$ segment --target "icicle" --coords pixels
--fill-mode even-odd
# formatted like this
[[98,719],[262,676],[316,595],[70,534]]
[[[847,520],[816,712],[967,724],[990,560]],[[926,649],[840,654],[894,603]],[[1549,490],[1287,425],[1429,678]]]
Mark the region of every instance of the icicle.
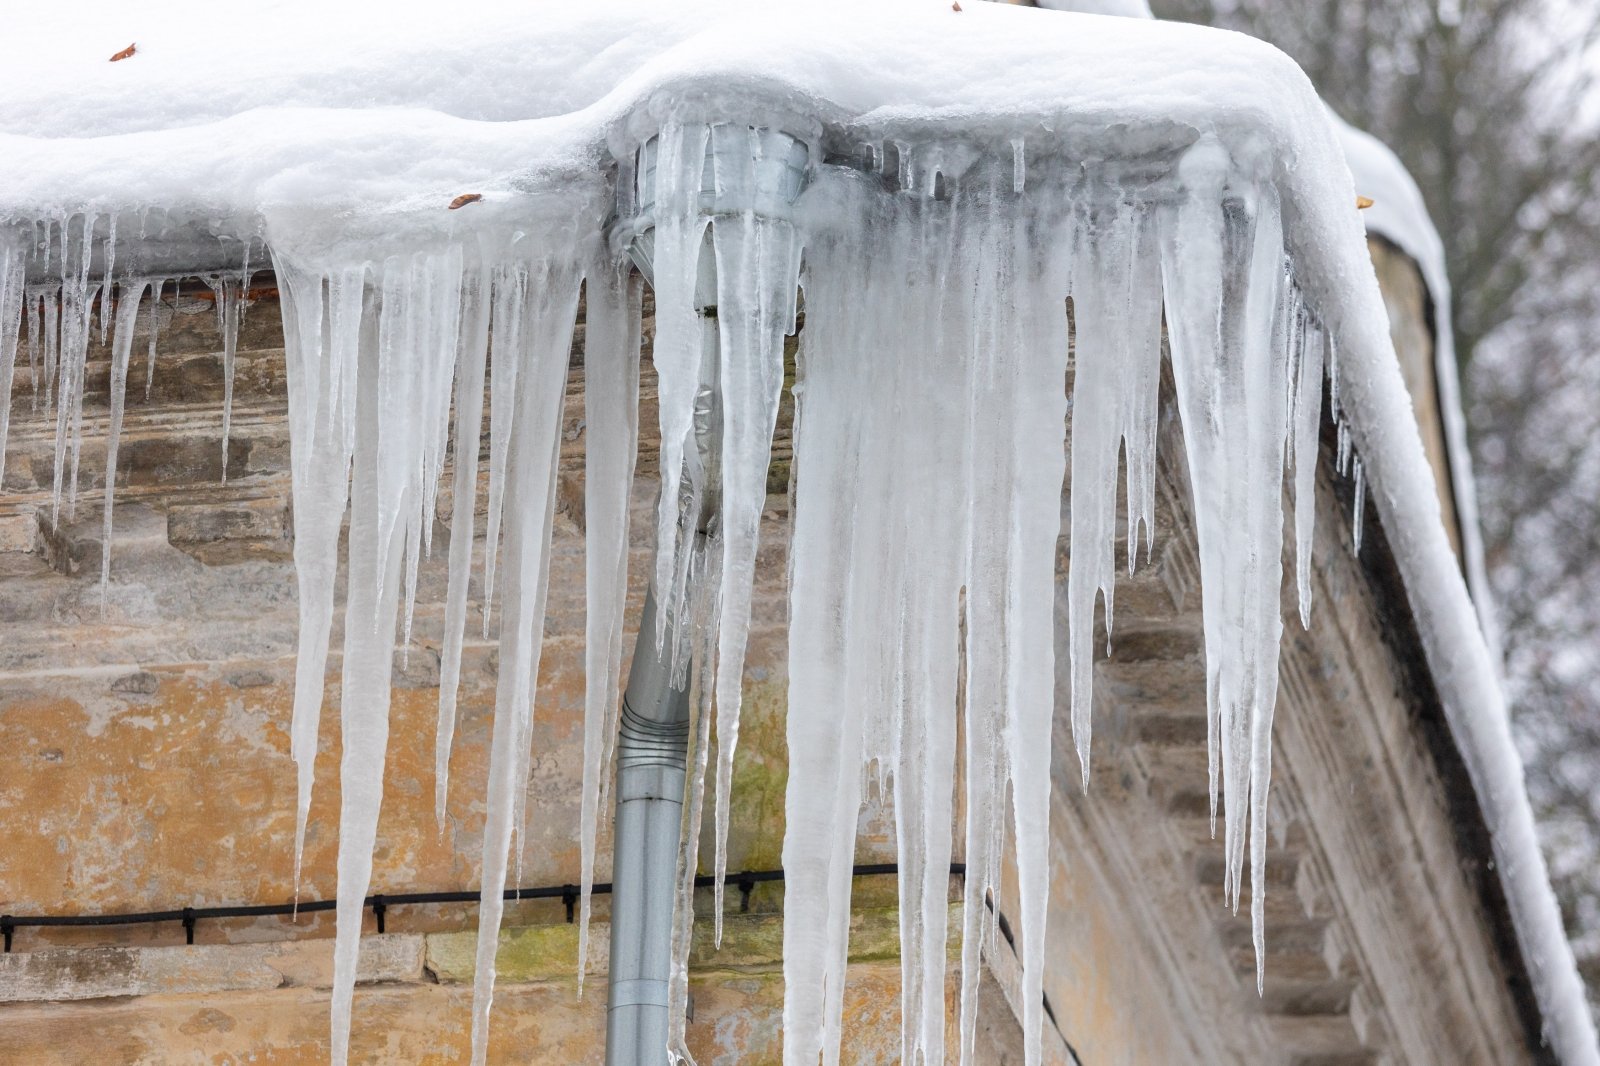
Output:
[[108,235],[105,242],[105,263],[103,273],[105,284],[101,291],[98,317],[99,333],[99,342],[102,347],[106,344],[109,321],[111,314],[111,280],[114,275],[117,217],[114,212],[108,218]]
[[[527,849],[527,808],[532,767],[532,747],[533,709],[530,705],[522,719],[520,735],[515,748],[517,758],[514,792],[513,832],[516,843],[516,883],[523,882],[523,864]],[[550,458],[552,473],[546,484],[545,525],[541,542],[547,546],[550,542],[556,503],[557,479],[554,472],[559,446],[559,413],[557,413],[558,437]],[[534,592],[539,614],[542,620],[547,600],[549,573],[546,565]],[[573,319],[570,314],[567,319],[567,334],[570,339]],[[533,676],[537,681],[537,656]],[[576,300],[577,288],[572,292]],[[538,636],[542,641],[542,630]]]
[[[1248,818],[1252,935],[1256,955],[1258,995],[1264,993],[1266,861],[1270,788],[1272,728],[1278,685],[1278,656],[1283,626],[1281,613],[1284,446],[1289,424],[1286,398],[1290,393],[1288,340],[1279,325],[1289,296],[1283,264],[1283,231],[1276,189],[1263,181],[1253,188],[1248,289],[1244,296],[1246,402],[1242,415],[1249,427],[1247,490],[1250,521],[1245,571],[1250,581],[1240,636],[1245,642],[1248,711],[1250,727],[1248,757]],[[1230,810],[1228,819],[1240,822],[1242,836],[1244,819]],[[1239,897],[1239,874],[1235,872],[1234,903]]]
[[465,634],[484,405],[484,391],[491,302],[491,279],[485,274],[471,279],[464,288],[465,307],[461,316],[461,352],[457,366],[452,507],[448,564],[449,574],[440,670],[439,709],[435,758],[436,790],[435,803],[437,827],[443,833],[448,786],[449,763],[456,723],[460,668]]
[[637,451],[642,292],[641,280],[625,265],[595,265],[589,272],[585,321],[585,507],[586,615],[583,781],[580,820],[580,897],[578,979],[581,996],[586,965],[597,830],[605,808],[605,789],[620,709],[619,671],[621,666],[627,586],[629,502]]
[[1309,629],[1312,598],[1311,570],[1315,509],[1316,465],[1321,422],[1323,362],[1326,340],[1319,323],[1306,322],[1297,382],[1294,416],[1294,517],[1296,541],[1296,565],[1299,612],[1303,627]]
[[[331,1008],[332,1066],[347,1066],[351,1010],[365,897],[371,882],[372,856],[382,795],[401,555],[397,545],[381,545],[380,495],[383,489],[385,459],[380,447],[380,428],[383,421],[381,378],[403,370],[384,367],[379,355],[378,329],[361,328],[354,400],[356,431],[351,493],[347,590],[341,694],[341,791],[335,950]],[[382,307],[383,317],[391,313],[391,306]]]
[[[720,537],[722,542],[720,631],[716,659],[716,746],[714,909],[715,943],[721,944],[723,888],[733,760],[738,738],[743,676],[761,514],[766,504],[766,479],[784,372],[784,335],[790,325],[799,268],[799,244],[789,223],[757,217],[749,210],[738,217],[718,220],[711,229],[716,260],[722,436]],[[742,175],[716,174],[719,185],[754,187],[760,146],[753,129],[723,124],[713,128],[717,165],[742,167]]]
[[1023,137],[1016,137],[1011,140],[1013,175],[1013,193],[1019,195],[1024,192],[1026,176],[1025,143]]
[[1361,549],[1364,525],[1365,490],[1363,464],[1358,455],[1353,460],[1354,499],[1353,518],[1353,554],[1359,556]]
[[506,483],[511,504],[505,526],[505,566],[500,576],[502,609],[499,644],[500,662],[490,761],[488,803],[485,817],[472,1029],[472,1063],[481,1066],[485,1060],[495,975],[495,960],[512,833],[526,779],[526,752],[540,654],[561,414],[579,278],[565,263],[543,270],[549,281],[523,303],[529,321],[520,334],[528,338],[527,349],[501,347],[502,334],[495,334],[497,363],[513,359],[525,364],[517,379],[516,415],[507,439]]
[[[1093,644],[1096,597],[1103,597],[1108,646],[1112,629],[1115,576],[1114,549],[1117,469],[1129,384],[1124,380],[1132,364],[1128,285],[1133,257],[1131,225],[1120,218],[1116,207],[1091,207],[1077,231],[1079,246],[1073,272],[1073,300],[1076,335],[1071,457],[1072,506],[1068,589],[1073,728],[1084,791],[1089,785],[1092,714]],[[1130,519],[1130,557],[1133,541]]]
[[59,526],[63,494],[67,497],[68,519],[74,516],[82,435],[82,409],[92,306],[100,286],[90,284],[94,216],[86,215],[82,217],[82,230],[76,243],[71,237],[71,219],[63,223],[61,261],[60,342],[56,405],[56,429],[51,514],[52,526]]
[[[868,215],[864,235],[844,232],[813,248],[804,285],[809,316],[801,345],[796,424],[796,481],[791,548],[790,706],[808,708],[809,714],[787,716],[789,762],[787,820],[782,852],[786,878],[784,918],[784,1062],[790,1066],[813,1066],[829,1044],[823,1025],[829,1000],[842,994],[842,971],[835,948],[842,925],[847,936],[852,841],[840,854],[845,825],[854,827],[860,799],[861,726],[849,711],[847,658],[852,645],[850,575],[867,571],[855,568],[855,537],[869,535],[855,510],[873,501],[859,492],[860,476],[871,470],[878,439],[861,433],[862,405],[875,392],[877,375],[891,373],[895,359],[886,351],[877,360],[851,360],[869,350],[874,319],[847,321],[839,312],[845,278],[837,268],[857,261],[879,232]],[[874,297],[887,282],[862,266],[852,277],[867,283],[855,296],[889,320],[901,309]],[[854,383],[840,370],[853,362],[864,371]],[[908,316],[903,319],[913,331],[924,320]]]
[[298,590],[299,622],[291,748],[298,774],[294,885],[298,896],[301,859],[313,784],[338,562],[337,548],[348,496],[356,417],[354,388],[336,388],[343,367],[353,372],[358,364],[364,313],[375,313],[364,306],[365,270],[358,266],[326,274],[303,270],[279,256],[274,262],[280,285],[285,342],[291,437],[291,487],[295,521],[294,555]]
[[144,396],[146,403],[150,401],[156,361],[159,327],[158,313],[160,308],[162,294],[165,284],[164,279],[157,279],[153,285],[151,292],[148,325],[148,342]]
[[1251,866],[1253,938],[1259,967],[1263,959],[1262,924],[1271,720],[1276,695],[1281,567],[1281,483],[1287,415],[1288,353],[1278,340],[1284,285],[1281,224],[1272,186],[1247,183],[1224,203],[1224,185],[1232,180],[1230,159],[1209,134],[1188,151],[1177,169],[1185,197],[1168,211],[1163,258],[1174,372],[1195,501],[1200,558],[1208,683],[1208,742],[1214,820],[1219,775],[1225,814],[1226,897],[1237,908],[1247,842]]
[[418,286],[408,318],[410,344],[416,349],[418,362],[408,398],[413,405],[407,424],[411,431],[415,466],[411,476],[417,477],[415,510],[406,515],[402,637],[403,657],[408,657],[421,556],[431,547],[431,531],[436,513],[436,498],[447,446],[452,385],[459,339],[463,261],[459,246],[452,246],[441,255],[412,263],[418,275]]
[[492,348],[489,359],[490,393],[490,455],[485,547],[483,633],[489,636],[491,611],[496,587],[496,563],[503,509],[503,498],[514,413],[524,305],[527,297],[529,281],[527,263],[515,261],[496,268],[494,275],[491,339]]
[[668,985],[668,1060],[695,1066],[687,1046],[686,1027],[688,1012],[688,959],[692,945],[695,885],[699,870],[699,850],[710,744],[711,714],[718,673],[713,667],[722,580],[718,573],[724,553],[715,536],[696,538],[682,547],[688,557],[690,601],[687,613],[690,623],[686,638],[691,641],[690,696],[692,715],[690,738],[692,760],[686,786],[686,803],[679,840],[676,889],[670,948],[671,962]]
[[[143,294],[148,285],[145,281],[123,283],[119,288],[109,386],[110,420],[106,443],[100,589],[101,607],[105,608],[109,582],[117,456],[124,415],[127,378],[135,328]],[[9,373],[0,388],[0,400],[9,401]],[[5,317],[0,313],[0,329]],[[5,435],[0,426],[0,440]]]
[[[1213,495],[1202,496],[1197,487],[1215,483],[1225,462],[1215,435],[1204,431],[1219,418],[1220,386],[1217,377],[1223,359],[1219,314],[1222,303],[1222,193],[1230,161],[1215,136],[1206,135],[1187,152],[1178,165],[1178,174],[1186,193],[1186,201],[1169,211],[1163,239],[1162,264],[1167,318],[1175,386],[1197,512],[1215,506]],[[1207,654],[1207,703],[1208,768],[1211,828],[1214,836],[1219,792],[1219,728],[1218,655]],[[1223,609],[1221,579],[1209,581],[1202,577],[1203,622],[1206,648],[1221,647],[1224,638],[1217,630]],[[1202,563],[1213,557],[1211,542],[1226,515],[1212,512],[1197,516],[1197,536]]]
[[[680,501],[681,479],[693,423],[696,394],[701,381],[702,336],[697,289],[706,223],[698,206],[709,130],[704,125],[670,125],[658,135],[654,206],[656,225],[654,246],[656,329],[652,358],[658,375],[662,490],[658,510],[655,587],[660,598],[657,639],[659,646],[669,618],[676,618],[684,608],[679,595],[686,569],[681,560]],[[687,510],[697,514],[700,485],[691,482],[694,502]]]
[[30,410],[37,412],[39,406],[44,342],[43,333],[43,296],[34,290],[27,290],[25,297],[25,318],[27,333],[27,348],[31,383]]
[[1333,419],[1336,424],[1343,424],[1344,420],[1342,412],[1338,353],[1334,337],[1330,334],[1327,354],[1326,358],[1329,382],[1329,401]]
[[1122,437],[1126,470],[1127,544],[1127,568],[1131,575],[1137,566],[1139,529],[1143,528],[1147,559],[1154,548],[1156,463],[1161,365],[1161,269],[1156,221],[1150,209],[1127,207],[1119,224],[1129,227],[1131,252],[1125,284],[1127,348],[1123,390]]
[[241,302],[239,312],[239,317],[241,324],[250,303],[249,293],[253,272],[251,268],[251,239],[247,237],[243,240],[242,257],[239,279]]
[[216,297],[219,325],[223,343],[223,360],[224,392],[222,418],[221,465],[221,481],[227,482],[237,344],[243,296],[240,279],[225,275],[210,283]]
[[[26,262],[22,247],[0,240],[0,482],[4,478],[6,447],[8,437],[16,352],[22,325],[25,285]],[[29,348],[31,365],[34,348],[32,318],[29,314]]]
[[[1062,294],[1067,288],[1066,269],[1032,259],[1025,236],[1027,223],[1021,213],[1012,212],[998,238],[1010,244],[1011,272],[996,274],[995,307],[1005,307],[1004,294],[1012,292],[1016,311],[1007,328],[1010,351],[997,349],[1017,364],[1011,398],[1002,404],[1009,422],[1015,492],[1010,509],[1010,585],[1006,590],[1007,676],[1005,731],[1020,905],[1024,1062],[1036,1066],[1042,1060],[1043,988],[1050,861],[1051,734],[1054,715],[1054,577],[1065,461],[1064,451],[1066,344]],[[1142,322],[1128,320],[1130,373],[1155,371],[1144,379],[1152,421],[1159,367],[1159,318],[1151,316]],[[1156,345],[1139,354],[1131,349],[1139,340]],[[1135,363],[1140,354],[1156,363]]]
[[61,311],[61,288],[51,288],[41,296],[41,313],[43,334],[42,367],[45,383],[45,405],[48,410],[55,404],[56,384],[60,361],[62,316]]
[[[436,428],[449,393],[439,383],[452,377],[459,332],[463,258],[458,246],[387,258],[377,279],[378,296],[358,333],[360,348],[353,390],[348,380],[335,395],[354,397],[357,418],[347,599],[339,895],[334,1001],[335,1063],[342,1065],[347,1044],[361,897],[369,886],[387,733],[390,670],[402,589],[409,591],[429,499],[424,479],[436,475],[426,429]],[[542,297],[532,371],[520,380],[510,470],[515,502],[508,527],[507,620],[501,631],[502,660],[484,860],[480,955],[474,1022],[474,1047],[481,1063],[493,977],[493,959],[517,786],[524,778],[533,681],[537,669],[560,406],[577,279],[568,277]],[[303,413],[334,429],[332,440],[348,439],[335,418],[327,421],[307,403]],[[521,351],[508,350],[506,357],[523,362]],[[329,364],[343,370],[346,360],[329,358]]]

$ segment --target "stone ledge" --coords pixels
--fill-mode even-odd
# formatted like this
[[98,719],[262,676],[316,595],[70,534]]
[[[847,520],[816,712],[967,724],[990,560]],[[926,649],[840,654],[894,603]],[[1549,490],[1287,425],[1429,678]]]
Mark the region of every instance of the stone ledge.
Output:
[[[292,987],[330,988],[332,983],[333,945],[331,938],[273,943],[140,948],[136,947],[65,948],[0,955],[0,1003],[32,1003],[156,995],[191,995],[237,991],[261,991]],[[363,938],[357,977],[359,983],[416,982],[424,979],[424,937],[413,934],[388,934]]]

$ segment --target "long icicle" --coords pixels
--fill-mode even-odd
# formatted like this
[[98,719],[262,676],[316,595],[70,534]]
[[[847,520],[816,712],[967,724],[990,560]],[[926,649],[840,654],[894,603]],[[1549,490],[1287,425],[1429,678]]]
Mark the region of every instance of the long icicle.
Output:
[[[798,269],[798,244],[792,227],[786,222],[756,218],[752,211],[718,222],[712,228],[717,267],[721,399],[723,404],[721,474],[722,605],[717,649],[714,898],[714,938],[720,947],[733,759],[738,739],[745,652],[748,640],[760,522],[767,495],[766,479],[784,372],[783,338],[791,324]],[[737,156],[753,165],[757,154],[753,147]],[[716,129],[749,132],[745,127],[720,126]]]
[[291,753],[297,765],[297,804],[295,850],[295,885],[298,898],[302,855],[313,788],[338,566],[338,542],[348,499],[356,413],[356,391],[336,380],[357,368],[365,291],[364,270],[358,267],[329,274],[303,270],[280,258],[275,261],[284,323],[291,434],[291,494],[296,518],[294,546],[299,612],[294,708],[291,726]]
[[586,293],[584,370],[585,416],[585,511],[586,613],[583,781],[580,817],[580,896],[578,978],[580,996],[585,978],[597,836],[621,698],[619,678],[623,649],[629,539],[629,507],[638,443],[638,402],[640,367],[642,280],[625,264],[597,264],[590,268]]
[[531,295],[530,321],[522,333],[530,345],[525,351],[496,347],[496,359],[515,358],[526,364],[518,379],[515,422],[509,427],[506,479],[510,505],[505,527],[505,565],[501,573],[502,607],[499,668],[484,831],[472,1027],[472,1063],[481,1066],[486,1057],[495,977],[495,959],[513,831],[526,782],[526,749],[533,712],[534,689],[542,643],[544,604],[562,404],[580,276],[565,262],[545,269],[551,283]]
[[[8,438],[16,355],[22,322],[25,297],[29,305],[33,302],[25,287],[26,264],[23,248],[8,241],[0,241],[0,480],[4,480],[6,444]],[[32,306],[29,308],[29,351],[31,365],[35,348]]]
[[450,755],[456,726],[458,691],[466,625],[484,408],[486,364],[491,306],[491,282],[485,271],[467,280],[463,291],[465,304],[461,317],[461,346],[457,369],[452,509],[448,555],[449,575],[440,668],[439,707],[435,749],[435,812],[438,831],[444,832]]
[[656,333],[651,355],[658,377],[661,491],[658,513],[655,585],[661,609],[657,619],[657,644],[661,643],[669,618],[677,619],[686,606],[680,594],[686,569],[684,533],[680,528],[680,490],[687,448],[691,443],[696,394],[701,381],[702,340],[696,296],[700,260],[707,220],[698,207],[709,130],[702,124],[670,124],[658,135],[658,164],[655,169],[655,281]]
[[393,543],[380,553],[379,506],[384,460],[379,448],[381,373],[376,323],[378,307],[369,300],[363,315],[355,390],[356,430],[352,480],[341,706],[341,796],[334,971],[331,1004],[333,1066],[346,1066],[351,1026],[351,1010],[365,897],[370,885],[378,810],[381,803],[401,555]]
[[[128,280],[118,285],[109,388],[110,419],[106,441],[101,557],[100,596],[102,610],[105,609],[109,585],[117,459],[124,417],[127,379],[135,328],[141,301],[149,282]],[[0,388],[0,400],[9,401],[9,374],[4,388]]]

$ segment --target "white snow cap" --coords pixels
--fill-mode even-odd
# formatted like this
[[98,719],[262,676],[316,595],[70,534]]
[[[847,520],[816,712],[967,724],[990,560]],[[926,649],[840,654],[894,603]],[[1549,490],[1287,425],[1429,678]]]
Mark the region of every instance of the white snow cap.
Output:
[[1451,289],[1443,244],[1416,183],[1396,154],[1379,139],[1331,114],[1358,192],[1374,202],[1361,213],[1368,232],[1387,238],[1417,263],[1434,307],[1434,365],[1450,473],[1467,578],[1493,660],[1499,664],[1501,648],[1495,609],[1486,575],[1473,469],[1461,397],[1451,314]]
[[[806,291],[792,565],[788,792],[785,1061],[806,1066],[839,1050],[852,855],[865,765],[888,769],[898,800],[906,1056],[941,1062],[957,659],[965,663],[966,891],[960,1057],[971,1061],[979,945],[991,942],[1008,790],[1018,865],[1026,1063],[1039,1062],[1055,663],[1055,566],[1065,465],[1066,296],[1080,315],[1074,424],[1068,618],[1073,730],[1087,771],[1096,591],[1110,620],[1119,449],[1126,448],[1130,529],[1151,514],[1160,318],[1166,316],[1200,539],[1214,798],[1223,795],[1229,900],[1239,906],[1246,867],[1259,960],[1287,459],[1293,465],[1298,573],[1305,611],[1322,370],[1336,371],[1342,459],[1370,489],[1402,574],[1442,702],[1477,789],[1550,1042],[1571,1066],[1600,1062],[1581,987],[1546,876],[1495,672],[1448,543],[1365,243],[1338,134],[1299,67],[1262,41],[1194,26],[932,0],[755,5],[739,0],[482,1],[456,18],[433,5],[278,0],[229,19],[174,20],[133,5],[27,6],[0,39],[0,413],[8,410],[19,322],[27,322],[29,363],[56,386],[58,498],[77,444],[91,309],[118,301],[111,402],[120,411],[135,312],[152,281],[186,265],[161,259],[163,242],[227,253],[213,280],[231,333],[249,257],[269,248],[283,295],[303,629],[292,744],[307,805],[333,600],[320,594],[349,507],[334,1059],[345,1061],[362,898],[371,881],[395,644],[408,639],[419,560],[428,545],[450,432],[472,434],[487,375],[490,434],[483,620],[500,638],[472,1037],[476,1062],[485,1055],[498,922],[513,836],[522,841],[568,350],[581,289],[588,294],[586,381],[617,404],[607,433],[590,436],[589,513],[626,517],[640,305],[606,229],[615,204],[652,225],[663,487],[655,587],[702,679],[693,780],[702,783],[714,700],[719,866],[766,461],[798,285]],[[707,238],[716,262],[724,426],[720,520],[709,543],[684,533],[675,506],[706,492],[692,437],[706,340],[694,283]],[[590,530],[590,731],[613,729],[627,532]],[[800,136],[810,188],[787,215],[708,209],[767,157],[773,129]],[[460,654],[472,553],[452,551],[445,657]],[[673,1002],[683,1004],[695,853],[688,847],[679,903]],[[609,736],[585,739],[585,789],[597,787]],[[590,880],[598,803],[584,799],[584,883]],[[453,731],[453,692],[440,692],[441,766]],[[457,538],[470,538],[473,509],[459,502]]]

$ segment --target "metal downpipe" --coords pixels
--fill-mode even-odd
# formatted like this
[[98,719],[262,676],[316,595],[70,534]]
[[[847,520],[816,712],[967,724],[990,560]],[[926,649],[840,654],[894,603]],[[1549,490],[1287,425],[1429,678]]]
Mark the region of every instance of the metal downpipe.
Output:
[[622,702],[617,755],[616,800],[607,1028],[607,1063],[611,1066],[632,1066],[665,1062],[669,1027],[668,1004],[675,877],[685,789],[690,711],[686,673],[683,688],[673,686],[670,660],[675,634],[669,632],[658,656],[655,643],[657,605],[653,589],[646,598],[628,684]]

